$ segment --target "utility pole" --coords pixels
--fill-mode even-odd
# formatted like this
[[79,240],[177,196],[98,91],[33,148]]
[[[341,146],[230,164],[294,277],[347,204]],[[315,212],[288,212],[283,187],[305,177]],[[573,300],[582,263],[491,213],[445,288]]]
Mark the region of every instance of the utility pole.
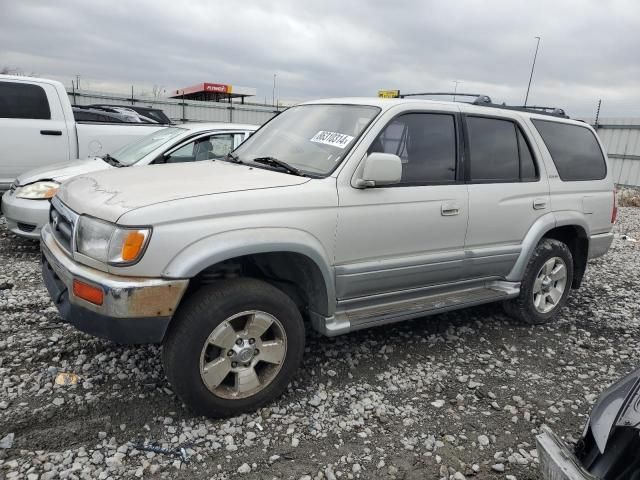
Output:
[[536,36],[537,42],[533,60],[532,65],[530,77],[525,98],[524,105],[526,107],[528,99],[530,89],[533,75],[537,56],[539,46],[541,38],[542,37]]
[[601,106],[602,99],[601,101],[601,98],[598,102],[597,110],[595,120],[594,128],[597,130],[599,126],[599,117]]
[[274,72],[273,78],[273,82],[272,101],[272,105],[275,106],[275,100],[276,82],[276,76],[277,76]]
[[459,83],[461,83],[460,81],[456,80],[454,80],[453,83],[455,84],[454,89],[453,101],[455,102],[456,98],[457,88]]

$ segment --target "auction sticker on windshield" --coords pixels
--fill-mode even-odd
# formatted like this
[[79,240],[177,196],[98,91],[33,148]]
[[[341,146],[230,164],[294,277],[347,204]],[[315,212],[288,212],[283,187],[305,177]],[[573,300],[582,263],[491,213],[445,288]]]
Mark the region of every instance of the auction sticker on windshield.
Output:
[[342,149],[344,149],[354,137],[336,132],[324,131],[319,131],[309,140],[316,143],[320,143],[336,147]]

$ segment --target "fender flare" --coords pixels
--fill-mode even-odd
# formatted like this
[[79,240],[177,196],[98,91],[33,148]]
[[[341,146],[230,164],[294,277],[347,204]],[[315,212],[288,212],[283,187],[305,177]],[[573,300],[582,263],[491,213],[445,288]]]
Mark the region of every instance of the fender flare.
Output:
[[327,253],[319,240],[308,232],[301,230],[285,228],[264,228],[241,229],[221,232],[201,239],[185,247],[172,258],[163,270],[163,277],[170,278],[192,278],[208,267],[229,259],[254,254],[280,252],[288,252],[304,255],[316,265],[322,275],[327,295],[327,311],[331,316],[335,309],[335,293],[334,274]]
[[557,212],[550,212],[538,218],[528,231],[522,243],[522,249],[520,254],[512,269],[506,277],[506,281],[520,282],[523,278],[526,267],[533,252],[540,241],[547,233],[555,228],[563,226],[577,226],[582,228],[585,232],[588,240],[590,232],[588,224],[582,213],[574,211],[561,211]]

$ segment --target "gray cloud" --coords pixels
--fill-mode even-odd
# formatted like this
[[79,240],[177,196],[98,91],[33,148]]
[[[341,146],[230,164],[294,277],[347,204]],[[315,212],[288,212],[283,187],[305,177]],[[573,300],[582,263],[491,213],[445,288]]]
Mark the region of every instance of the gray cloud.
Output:
[[126,90],[132,83],[138,88],[159,84],[170,90],[204,81],[214,81],[257,87],[259,100],[271,97],[273,73],[278,75],[278,97],[291,101],[331,96],[374,95],[379,88],[399,88],[404,91],[451,90],[455,79],[461,81],[460,90],[486,93],[495,100],[517,105],[523,102],[537,34],[542,40],[529,103],[564,106],[573,116],[593,116],[598,98],[603,100],[603,116],[640,116],[640,4],[636,1],[490,1],[460,0],[456,2],[404,0],[390,2],[327,0],[320,2],[282,0],[275,2],[185,2],[160,0],[131,2],[70,0],[63,2],[38,1],[12,2],[4,0],[0,20],[0,64],[64,80],[68,84],[77,73],[91,89]]

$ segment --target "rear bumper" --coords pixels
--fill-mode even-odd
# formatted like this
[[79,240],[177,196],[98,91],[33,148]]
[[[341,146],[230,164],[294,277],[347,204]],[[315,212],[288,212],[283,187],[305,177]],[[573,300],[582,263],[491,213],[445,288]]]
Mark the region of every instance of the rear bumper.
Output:
[[2,197],[2,211],[6,219],[8,228],[10,231],[20,236],[33,239],[39,239],[41,228],[47,223],[50,204],[49,200],[33,200],[17,198],[13,191],[7,191]]
[[[47,225],[42,229],[42,274],[44,283],[62,318],[80,330],[95,336],[125,344],[158,343],[162,341],[170,321],[188,285],[188,280],[169,280],[150,278],[122,277],[98,271],[75,262],[58,246]],[[73,292],[73,279],[101,288],[104,294],[103,305],[96,305],[75,296]]]
[[613,232],[603,234],[593,235],[589,238],[589,243],[588,258],[591,259],[599,257],[605,254],[609,249],[614,237]]
[[540,464],[540,469],[541,475],[544,480],[598,480],[584,469],[574,455],[549,427],[543,426],[542,431],[536,438],[538,456]]

